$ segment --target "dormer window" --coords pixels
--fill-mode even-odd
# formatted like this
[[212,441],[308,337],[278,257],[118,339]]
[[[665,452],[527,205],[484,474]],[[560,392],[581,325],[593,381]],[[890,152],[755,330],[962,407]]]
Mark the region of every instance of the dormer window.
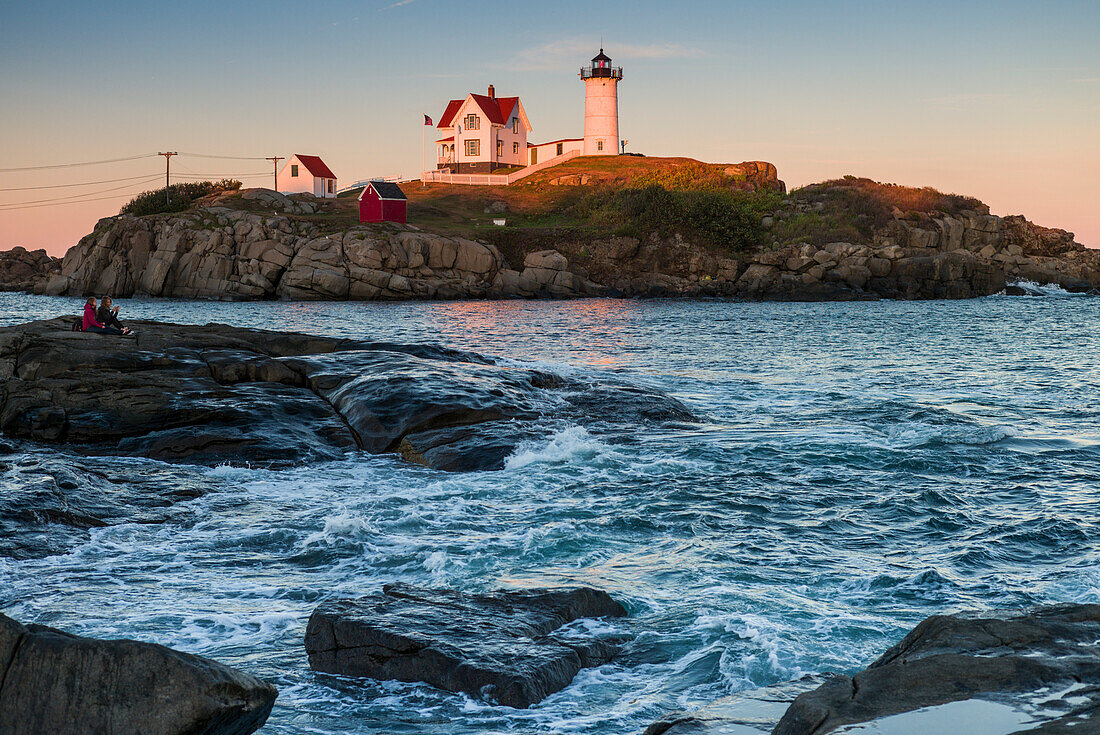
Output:
[[465,118],[465,124],[466,130],[478,130],[480,127],[479,122],[479,118],[476,114],[470,113]]

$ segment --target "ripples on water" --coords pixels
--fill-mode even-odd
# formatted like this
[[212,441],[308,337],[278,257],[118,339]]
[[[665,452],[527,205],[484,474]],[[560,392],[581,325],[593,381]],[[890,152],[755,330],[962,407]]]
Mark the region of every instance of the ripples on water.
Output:
[[[665,391],[705,419],[686,428],[639,428],[607,416],[586,428],[568,425],[517,450],[503,471],[446,475],[384,457],[364,456],[287,471],[174,467],[134,459],[80,459],[81,471],[143,476],[168,488],[194,490],[168,508],[142,508],[128,520],[125,480],[101,490],[114,525],[73,528],[40,516],[21,556],[0,542],[0,608],[18,619],[51,624],[85,635],[139,638],[214,657],[276,681],[281,693],[265,733],[633,733],[670,709],[697,706],[721,695],[818,671],[856,671],[928,614],[968,608],[1100,599],[1096,510],[1100,487],[1100,345],[1097,298],[992,298],[962,302],[839,304],[745,304],[698,301],[614,301],[411,304],[221,304],[156,301],[122,301],[130,316],[193,323],[211,322],[402,342],[434,342],[597,381],[610,376]],[[325,597],[368,593],[393,580],[474,590],[541,585],[587,584],[607,589],[630,606],[632,618],[609,624],[636,637],[616,663],[580,673],[573,685],[528,711],[510,710],[412,684],[347,680],[309,672],[302,644],[305,620]],[[0,462],[0,492],[10,500],[50,480],[53,465],[78,461],[43,448]],[[79,300],[0,294],[0,322],[78,313]],[[17,511],[0,503],[0,523],[28,523]]]

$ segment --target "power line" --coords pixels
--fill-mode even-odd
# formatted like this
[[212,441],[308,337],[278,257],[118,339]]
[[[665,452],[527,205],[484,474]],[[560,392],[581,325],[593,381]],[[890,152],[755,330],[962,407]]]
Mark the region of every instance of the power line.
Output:
[[9,168],[0,169],[0,173],[66,168],[96,165],[149,158],[158,154],[149,153],[135,156],[86,162],[46,165],[25,167]]
[[254,177],[259,176],[265,176],[270,172],[258,173],[249,173],[245,174],[233,173],[198,173],[189,172],[185,173],[176,173],[177,178],[209,178],[213,177],[228,178]]
[[[119,190],[131,188],[132,184],[126,184],[126,185],[90,192],[52,199],[40,200],[35,200],[20,202],[14,202],[6,204],[0,204],[0,209],[4,209],[20,207],[25,205],[44,204],[62,202],[69,200],[78,200],[82,198]],[[150,183],[160,178],[158,176],[148,177],[140,183]]]
[[130,194],[116,194],[104,197],[71,201],[60,201],[56,202],[14,206],[0,205],[0,212],[11,211],[34,208],[62,206],[67,205],[87,203],[99,201],[116,200],[130,196],[134,196],[140,192],[135,192]]
[[26,191],[33,190],[76,187],[120,182],[123,181],[134,181],[148,178],[148,173],[143,175],[125,178],[77,183],[41,186],[6,188],[0,188],[0,192]]
[[251,157],[231,156],[193,153],[179,152],[179,155],[194,157],[216,159],[239,160],[269,160],[263,157]]

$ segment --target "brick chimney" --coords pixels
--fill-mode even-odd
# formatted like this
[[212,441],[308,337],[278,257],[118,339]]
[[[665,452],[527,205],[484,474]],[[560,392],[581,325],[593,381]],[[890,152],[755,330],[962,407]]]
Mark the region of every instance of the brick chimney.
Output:
[[495,99],[495,87],[491,84],[489,84],[487,92],[487,96],[492,99]]

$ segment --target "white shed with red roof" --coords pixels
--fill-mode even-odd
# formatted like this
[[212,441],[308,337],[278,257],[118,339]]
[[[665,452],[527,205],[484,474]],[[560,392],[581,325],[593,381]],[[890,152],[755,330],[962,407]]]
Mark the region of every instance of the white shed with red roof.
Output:
[[278,173],[278,189],[280,193],[309,193],[321,198],[335,198],[337,189],[337,177],[319,156],[299,154],[294,154]]

